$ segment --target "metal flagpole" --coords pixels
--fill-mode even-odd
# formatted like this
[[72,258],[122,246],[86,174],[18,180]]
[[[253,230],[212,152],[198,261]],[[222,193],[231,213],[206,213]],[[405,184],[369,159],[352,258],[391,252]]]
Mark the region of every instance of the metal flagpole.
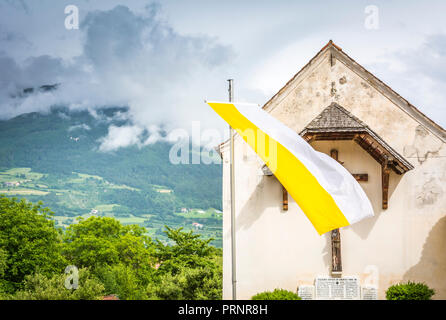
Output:
[[[232,299],[236,301],[236,244],[235,221],[235,186],[234,163],[234,130],[231,126],[229,127],[230,131],[230,186],[231,208],[231,245],[232,267]],[[229,85],[229,102],[233,102],[233,79],[228,79]]]

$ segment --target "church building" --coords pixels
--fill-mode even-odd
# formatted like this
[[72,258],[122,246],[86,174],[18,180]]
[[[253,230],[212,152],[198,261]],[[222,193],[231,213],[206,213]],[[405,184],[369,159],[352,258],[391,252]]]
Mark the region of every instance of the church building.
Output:
[[[374,210],[374,216],[347,227],[331,231],[320,236],[300,208],[253,150],[236,133],[234,142],[235,192],[236,278],[237,299],[250,299],[254,294],[279,288],[297,292],[303,299],[385,299],[385,291],[393,284],[410,281],[423,282],[435,290],[434,299],[446,299],[446,131],[351,58],[331,41],[278,92],[263,106],[264,110],[302,136],[315,150],[326,153],[338,161],[355,177],[369,198]],[[228,140],[218,147],[223,160],[223,299],[232,299],[230,164],[230,145]]]

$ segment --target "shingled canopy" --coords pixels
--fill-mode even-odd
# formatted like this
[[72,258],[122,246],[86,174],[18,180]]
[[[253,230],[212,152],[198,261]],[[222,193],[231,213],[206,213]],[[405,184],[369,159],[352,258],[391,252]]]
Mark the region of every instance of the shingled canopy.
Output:
[[386,166],[398,174],[402,174],[414,168],[412,165],[391,147],[363,122],[337,103],[334,102],[326,108],[299,133],[309,143],[316,140],[352,140],[356,142],[378,162],[383,166]]
[[381,165],[382,171],[382,208],[387,210],[388,204],[388,191],[390,170],[393,170],[396,174],[400,175],[414,168],[411,164],[398,153],[363,122],[337,103],[334,102],[326,108],[299,133],[308,142],[324,140],[352,140],[357,143]]
[[[375,159],[382,166],[382,205],[383,209],[387,209],[388,205],[388,191],[390,170],[393,170],[396,174],[400,175],[414,168],[410,163],[391,147],[363,122],[337,103],[334,102],[326,108],[299,133],[308,142],[326,140],[353,140]],[[283,193],[283,203],[284,211],[288,209],[288,203],[286,191],[284,188]],[[265,164],[262,169],[265,175],[269,176],[274,175]],[[355,175],[358,181],[367,181],[368,178],[361,180],[361,175]]]

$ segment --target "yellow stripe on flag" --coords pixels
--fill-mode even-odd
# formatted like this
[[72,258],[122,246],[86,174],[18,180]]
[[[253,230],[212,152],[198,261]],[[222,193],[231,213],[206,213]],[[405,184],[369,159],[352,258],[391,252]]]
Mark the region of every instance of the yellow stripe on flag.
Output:
[[[320,185],[318,181],[299,159],[298,159],[287,149],[277,141],[263,131],[238,111],[238,109],[231,103],[218,103],[208,102],[215,112],[223,118],[231,127],[235,129],[273,172],[276,177],[290,194],[308,218],[320,235],[334,229],[346,226],[350,224],[335,202],[331,195]],[[271,156],[268,152],[271,144],[275,144],[277,147],[275,156]],[[247,132],[254,132],[254,139],[250,138],[245,134]],[[259,141],[259,136],[265,137],[265,142]]]

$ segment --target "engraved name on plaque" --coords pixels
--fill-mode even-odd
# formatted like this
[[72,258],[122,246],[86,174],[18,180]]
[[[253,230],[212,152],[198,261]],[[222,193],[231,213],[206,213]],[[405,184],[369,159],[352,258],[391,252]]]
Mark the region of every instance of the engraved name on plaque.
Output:
[[315,296],[315,286],[311,285],[300,285],[298,288],[298,296],[303,300],[314,300]]
[[360,299],[360,286],[359,281],[357,277],[344,277],[340,278],[324,277],[317,277],[315,280],[315,295],[316,299],[323,300],[356,300]]
[[377,300],[378,298],[377,287],[372,285],[366,285],[361,288],[361,296],[362,300]]

